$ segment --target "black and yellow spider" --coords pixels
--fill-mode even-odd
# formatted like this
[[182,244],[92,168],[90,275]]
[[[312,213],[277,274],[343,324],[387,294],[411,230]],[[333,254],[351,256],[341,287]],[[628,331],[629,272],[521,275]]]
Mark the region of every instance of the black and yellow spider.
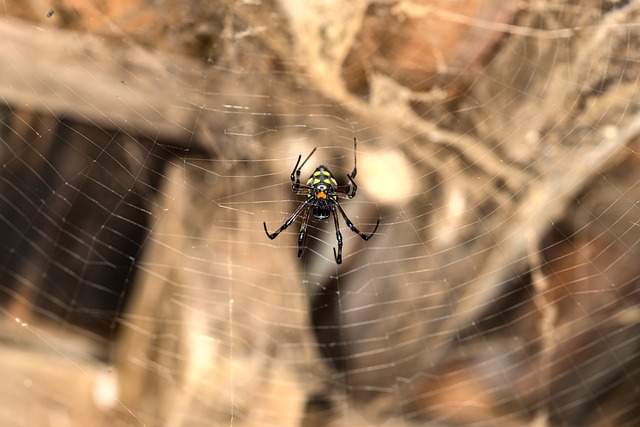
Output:
[[347,174],[350,183],[343,185],[339,185],[328,168],[323,165],[319,165],[307,181],[306,186],[300,183],[301,170],[304,165],[315,152],[315,147],[308,156],[300,165],[301,156],[300,154],[291,175],[292,189],[293,193],[300,195],[306,194],[307,198],[284,223],[281,227],[272,234],[268,232],[267,225],[263,223],[265,231],[269,239],[274,239],[292,224],[301,213],[303,214],[298,240],[298,258],[302,257],[306,246],[306,240],[309,217],[312,212],[316,221],[326,221],[332,213],[334,219],[338,250],[333,249],[337,265],[342,263],[342,250],[343,242],[338,217],[336,211],[340,212],[350,230],[357,234],[366,242],[376,231],[379,224],[379,219],[372,233],[368,235],[362,233],[356,228],[339,203],[338,198],[352,199],[356,196],[357,186],[354,180],[357,172],[356,165],[356,140],[354,136],[354,168],[351,174]]

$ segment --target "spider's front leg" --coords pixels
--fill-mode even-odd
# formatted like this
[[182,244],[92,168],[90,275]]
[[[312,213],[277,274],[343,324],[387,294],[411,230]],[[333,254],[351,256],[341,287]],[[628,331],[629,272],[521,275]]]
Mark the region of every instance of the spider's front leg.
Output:
[[268,237],[272,240],[276,238],[280,233],[286,229],[292,224],[302,211],[302,210],[308,206],[308,201],[304,201],[295,211],[280,228],[273,233],[269,233],[265,222],[263,222],[264,229]]
[[359,235],[363,240],[368,241],[376,232],[379,225],[380,220],[378,219],[375,226],[373,231],[368,235],[365,234],[359,231],[348,217],[342,207],[338,204],[336,204],[337,208],[340,212],[351,231]]
[[306,248],[306,244],[307,230],[309,217],[311,210],[307,209],[303,215],[301,223],[301,227],[298,238],[298,258],[302,258],[304,252]]
[[342,264],[342,252],[343,242],[342,235],[340,229],[339,220],[335,209],[332,209],[332,214],[333,214],[336,233],[336,237],[338,244],[338,249],[337,254],[335,248],[333,248],[334,256],[337,264]]

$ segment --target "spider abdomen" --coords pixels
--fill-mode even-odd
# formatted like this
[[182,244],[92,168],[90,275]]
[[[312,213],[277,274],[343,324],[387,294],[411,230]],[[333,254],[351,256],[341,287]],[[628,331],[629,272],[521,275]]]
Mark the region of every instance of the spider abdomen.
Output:
[[310,187],[306,197],[312,205],[312,212],[315,219],[319,221],[324,221],[329,218],[331,211],[332,201],[337,201],[337,196],[335,192],[338,186],[337,182],[330,171],[324,165],[320,165],[309,178],[306,185]]
[[307,197],[315,197],[323,199],[330,197],[337,200],[337,198],[334,193],[338,186],[337,182],[330,171],[323,165],[320,165],[309,178],[306,185],[311,187]]

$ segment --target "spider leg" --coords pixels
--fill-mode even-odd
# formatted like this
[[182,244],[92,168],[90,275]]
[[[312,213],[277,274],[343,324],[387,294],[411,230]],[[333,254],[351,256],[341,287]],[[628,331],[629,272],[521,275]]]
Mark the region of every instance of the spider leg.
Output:
[[[336,237],[338,244],[338,249],[337,254],[335,248],[333,248],[334,256],[337,264],[342,264],[342,252],[343,242],[342,235],[340,229],[339,220],[335,209],[332,209],[332,214],[333,214],[336,233]],[[336,206],[340,206],[336,204]]]
[[293,192],[297,195],[306,195],[310,192],[308,191],[314,188],[311,186],[306,185],[302,184],[299,184],[297,187],[297,191],[295,191]]
[[[344,192],[347,194],[345,194],[347,198],[352,199],[355,197],[357,189],[358,188],[354,180],[354,175],[346,175],[350,182],[350,185],[348,191]],[[354,171],[355,173],[355,168]]]
[[356,176],[357,172],[356,155],[356,139],[354,136],[354,168],[351,174],[346,174],[349,181],[349,184],[338,186],[338,191],[341,193],[340,196],[345,198],[352,199],[355,197],[357,189],[358,188],[354,180]]
[[355,135],[354,138],[354,168],[352,172],[349,176],[352,183],[353,183],[353,179],[355,178],[357,173],[356,154],[356,147],[357,141]]
[[311,152],[304,161],[300,165],[301,155],[299,155],[298,159],[290,177],[292,184],[292,191],[297,194],[300,187],[300,180],[301,170],[304,165],[314,153],[317,147],[314,147]]
[[307,232],[308,222],[311,209],[307,209],[304,213],[302,217],[301,223],[301,227],[298,238],[298,258],[302,258],[302,256],[306,248],[306,244]]
[[337,203],[335,203],[335,204],[340,212],[351,231],[359,235],[362,239],[366,241],[370,239],[376,231],[378,227],[380,220],[378,219],[375,227],[373,231],[368,235],[365,234],[359,231],[348,217],[342,207]]
[[308,207],[308,201],[303,202],[285,222],[280,228],[273,233],[269,233],[265,222],[263,222],[264,229],[268,237],[272,240],[276,238],[279,234],[290,226],[295,220],[303,210],[304,208]]
[[295,194],[300,184],[299,178],[300,174],[298,167],[301,159],[301,155],[299,155],[296,163],[290,177],[292,184],[292,189]]

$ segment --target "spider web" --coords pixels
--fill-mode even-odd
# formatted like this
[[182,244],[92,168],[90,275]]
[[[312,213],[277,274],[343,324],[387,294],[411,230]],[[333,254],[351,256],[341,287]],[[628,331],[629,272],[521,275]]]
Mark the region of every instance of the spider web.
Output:
[[[638,143],[640,5],[636,1],[422,2],[311,1],[177,2],[2,1],[0,194],[1,278],[0,424],[4,426],[374,426],[635,426],[640,424],[640,317],[638,309],[640,214]],[[290,174],[298,158],[318,148],[302,169],[302,182],[322,163],[345,185],[353,168],[353,137],[357,137],[357,197],[339,202],[357,228],[367,235],[381,224],[368,242],[351,232],[342,219],[343,264],[335,264],[336,232],[332,222],[309,221],[304,257],[297,259],[300,220],[271,241],[261,225],[275,231],[305,199],[291,192]]]

